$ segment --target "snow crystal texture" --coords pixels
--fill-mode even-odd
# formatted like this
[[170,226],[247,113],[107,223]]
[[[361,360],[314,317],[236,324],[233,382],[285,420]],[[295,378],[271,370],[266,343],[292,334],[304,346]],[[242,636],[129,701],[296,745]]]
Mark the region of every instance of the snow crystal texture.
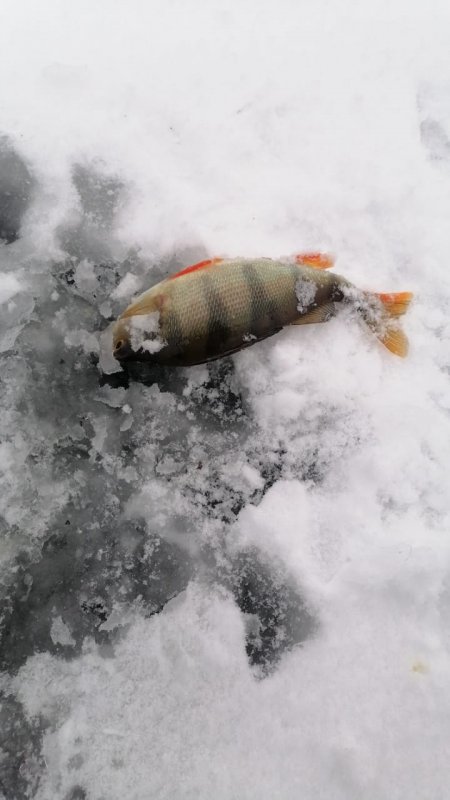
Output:
[[[449,797],[450,675],[450,387],[450,80],[448,3],[269,0],[186,0],[4,1],[0,35],[2,87],[0,147],[0,800],[186,800],[362,800],[445,800]],[[392,356],[351,315],[288,330],[216,364],[186,369],[120,368],[111,355],[111,323],[133,298],[174,270],[210,256],[286,257],[303,250],[335,253],[337,271],[363,290],[415,292],[415,301],[404,322],[412,348],[405,362]]]

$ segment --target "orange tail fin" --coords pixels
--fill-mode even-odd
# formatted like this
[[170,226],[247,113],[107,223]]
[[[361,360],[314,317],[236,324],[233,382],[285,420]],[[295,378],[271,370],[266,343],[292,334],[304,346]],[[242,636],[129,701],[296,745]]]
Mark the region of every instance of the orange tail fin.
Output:
[[386,312],[387,312],[389,317],[397,317],[406,313],[413,297],[412,292],[401,292],[397,293],[374,293],[382,303]]
[[399,325],[398,318],[406,313],[413,297],[412,292],[402,292],[398,293],[372,293],[372,296],[382,303],[382,313],[381,318],[376,324],[372,326],[376,335],[386,348],[396,355],[403,357],[407,356],[409,346],[407,337]]

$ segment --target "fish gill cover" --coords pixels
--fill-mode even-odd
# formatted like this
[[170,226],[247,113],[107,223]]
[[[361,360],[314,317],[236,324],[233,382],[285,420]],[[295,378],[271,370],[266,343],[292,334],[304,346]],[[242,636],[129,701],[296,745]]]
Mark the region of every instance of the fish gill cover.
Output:
[[[0,796],[2,800],[196,798],[395,800],[448,797],[450,564],[448,475],[450,464],[449,376],[450,120],[447,4],[318,2],[176,2],[16,2],[3,4],[0,46],[2,73],[0,161],[0,512],[0,689]],[[172,272],[215,255],[279,257],[303,249],[336,253],[336,269],[360,287],[379,292],[414,290],[417,299],[405,323],[412,346],[407,361],[395,360],[349,316],[284,332],[227,360],[187,370],[120,369],[111,354],[109,325],[136,295]]]

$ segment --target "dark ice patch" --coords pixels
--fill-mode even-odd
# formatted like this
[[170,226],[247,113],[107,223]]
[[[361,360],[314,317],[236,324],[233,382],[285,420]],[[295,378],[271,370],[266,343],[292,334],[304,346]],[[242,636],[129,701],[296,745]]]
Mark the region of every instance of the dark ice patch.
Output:
[[[185,588],[192,572],[185,554],[180,555],[176,547],[155,537],[149,550],[149,538],[142,529],[123,522],[104,527],[86,526],[84,536],[79,527],[80,521],[78,514],[78,525],[67,524],[70,520],[61,518],[59,531],[54,533],[47,539],[40,558],[33,564],[28,563],[19,568],[4,603],[1,622],[0,669],[15,672],[32,653],[44,651],[70,659],[80,654],[84,639],[88,636],[107,649],[125,629],[121,625],[111,630],[101,628],[116,606],[131,607],[136,601],[142,613],[153,614],[162,609],[167,601]],[[55,621],[60,619],[69,632],[68,640],[59,641],[52,628]]]
[[419,122],[420,139],[431,161],[442,163],[450,162],[450,130],[448,126],[448,92],[450,85],[443,92],[443,87],[434,85],[430,82],[425,81],[420,84],[417,94],[417,107]]
[[72,180],[80,200],[81,212],[75,220],[61,225],[58,230],[58,237],[61,247],[73,258],[80,260],[87,259],[97,262],[108,262],[111,258],[112,228],[115,217],[124,202],[125,190],[124,184],[118,177],[106,175],[96,170],[94,166],[74,165],[72,172]]
[[318,626],[317,617],[293,582],[286,570],[281,564],[268,564],[255,547],[240,554],[229,563],[226,583],[231,589],[237,604],[247,619],[246,648],[248,658],[251,665],[259,668],[260,673],[263,677],[275,668],[283,654],[302,644],[317,632]]
[[24,713],[22,706],[12,695],[0,693],[0,796],[8,800],[26,800],[35,795],[44,762],[40,752],[42,743],[43,729],[39,719],[28,720]]
[[7,244],[11,244],[19,238],[23,218],[30,205],[35,187],[35,181],[28,166],[23,159],[17,152],[7,136],[0,136],[0,236]]
[[436,120],[427,118],[420,122],[420,134],[422,142],[427,150],[432,160],[440,162],[450,160],[450,138],[447,134],[442,124]]
[[117,177],[98,173],[94,168],[76,164],[72,170],[72,181],[79,195],[85,217],[98,227],[106,230],[110,230],[116,214],[123,204],[124,183]]
[[83,787],[79,785],[74,785],[64,797],[64,800],[87,800],[88,795]]
[[[16,432],[8,426],[6,413],[11,405],[29,454],[14,479],[23,495],[24,516],[6,534],[23,542],[25,548],[0,586],[0,667],[13,673],[34,653],[45,652],[67,660],[80,654],[85,638],[95,639],[105,657],[111,655],[127,624],[113,626],[111,620],[119,605],[147,615],[156,613],[207,565],[212,581],[230,588],[248,623],[246,648],[250,661],[264,673],[274,668],[284,652],[304,641],[314,628],[313,616],[291,578],[281,567],[268,564],[256,551],[245,553],[223,566],[225,545],[219,540],[213,560],[204,550],[194,557],[157,532],[152,508],[142,510],[143,519],[124,519],[124,508],[146,480],[155,480],[188,502],[188,510],[177,510],[176,533],[197,530],[209,518],[226,533],[246,503],[258,503],[275,480],[296,477],[319,480],[323,465],[308,436],[301,439],[303,428],[299,428],[298,456],[258,429],[230,358],[207,365],[205,381],[193,379],[191,370],[137,367],[102,376],[97,365],[98,355],[87,346],[66,344],[64,336],[80,330],[94,337],[105,325],[105,312],[99,309],[109,300],[111,292],[127,271],[142,275],[148,267],[135,253],[120,261],[109,255],[114,218],[114,187],[80,171],[74,175],[83,215],[76,228],[59,231],[66,239],[68,256],[65,262],[39,266],[33,315],[18,337],[15,351],[2,358],[3,382],[0,393],[4,411],[0,431],[5,442]],[[40,771],[39,751],[42,729],[24,723],[21,707],[13,702],[4,706],[6,732],[15,724],[30,741],[29,769],[24,769],[20,746],[8,750],[3,766],[9,776],[21,775],[17,797],[33,796],[36,772]],[[258,471],[263,481],[257,488],[226,474],[238,457]],[[58,505],[48,513],[39,490],[44,486],[51,506],[53,492],[69,478]],[[152,283],[181,265],[173,257],[152,270]],[[93,284],[83,285],[78,267],[82,259],[92,259]],[[121,429],[124,402],[132,407],[133,423],[129,429]],[[154,458],[143,470],[140,453],[154,452]],[[83,796],[84,788],[73,786],[74,797]],[[9,798],[12,777],[3,793]],[[126,470],[134,471],[134,477],[123,478]],[[44,531],[37,525],[44,516]],[[96,260],[96,253],[108,255]]]

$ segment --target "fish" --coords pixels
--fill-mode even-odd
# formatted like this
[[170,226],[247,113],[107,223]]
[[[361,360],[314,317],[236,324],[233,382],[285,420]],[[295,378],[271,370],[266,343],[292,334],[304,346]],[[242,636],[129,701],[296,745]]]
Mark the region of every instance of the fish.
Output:
[[325,252],[301,253],[283,260],[264,258],[211,258],[184,268],[143,292],[124,310],[113,326],[113,355],[122,364],[133,360],[168,366],[191,366],[205,363],[238,352],[280,332],[284,327],[326,322],[345,308],[353,310],[389,351],[404,358],[408,351],[408,340],[397,319],[406,312],[412,298],[412,292],[382,293],[359,290],[341,275],[328,271],[334,264],[334,258]]

